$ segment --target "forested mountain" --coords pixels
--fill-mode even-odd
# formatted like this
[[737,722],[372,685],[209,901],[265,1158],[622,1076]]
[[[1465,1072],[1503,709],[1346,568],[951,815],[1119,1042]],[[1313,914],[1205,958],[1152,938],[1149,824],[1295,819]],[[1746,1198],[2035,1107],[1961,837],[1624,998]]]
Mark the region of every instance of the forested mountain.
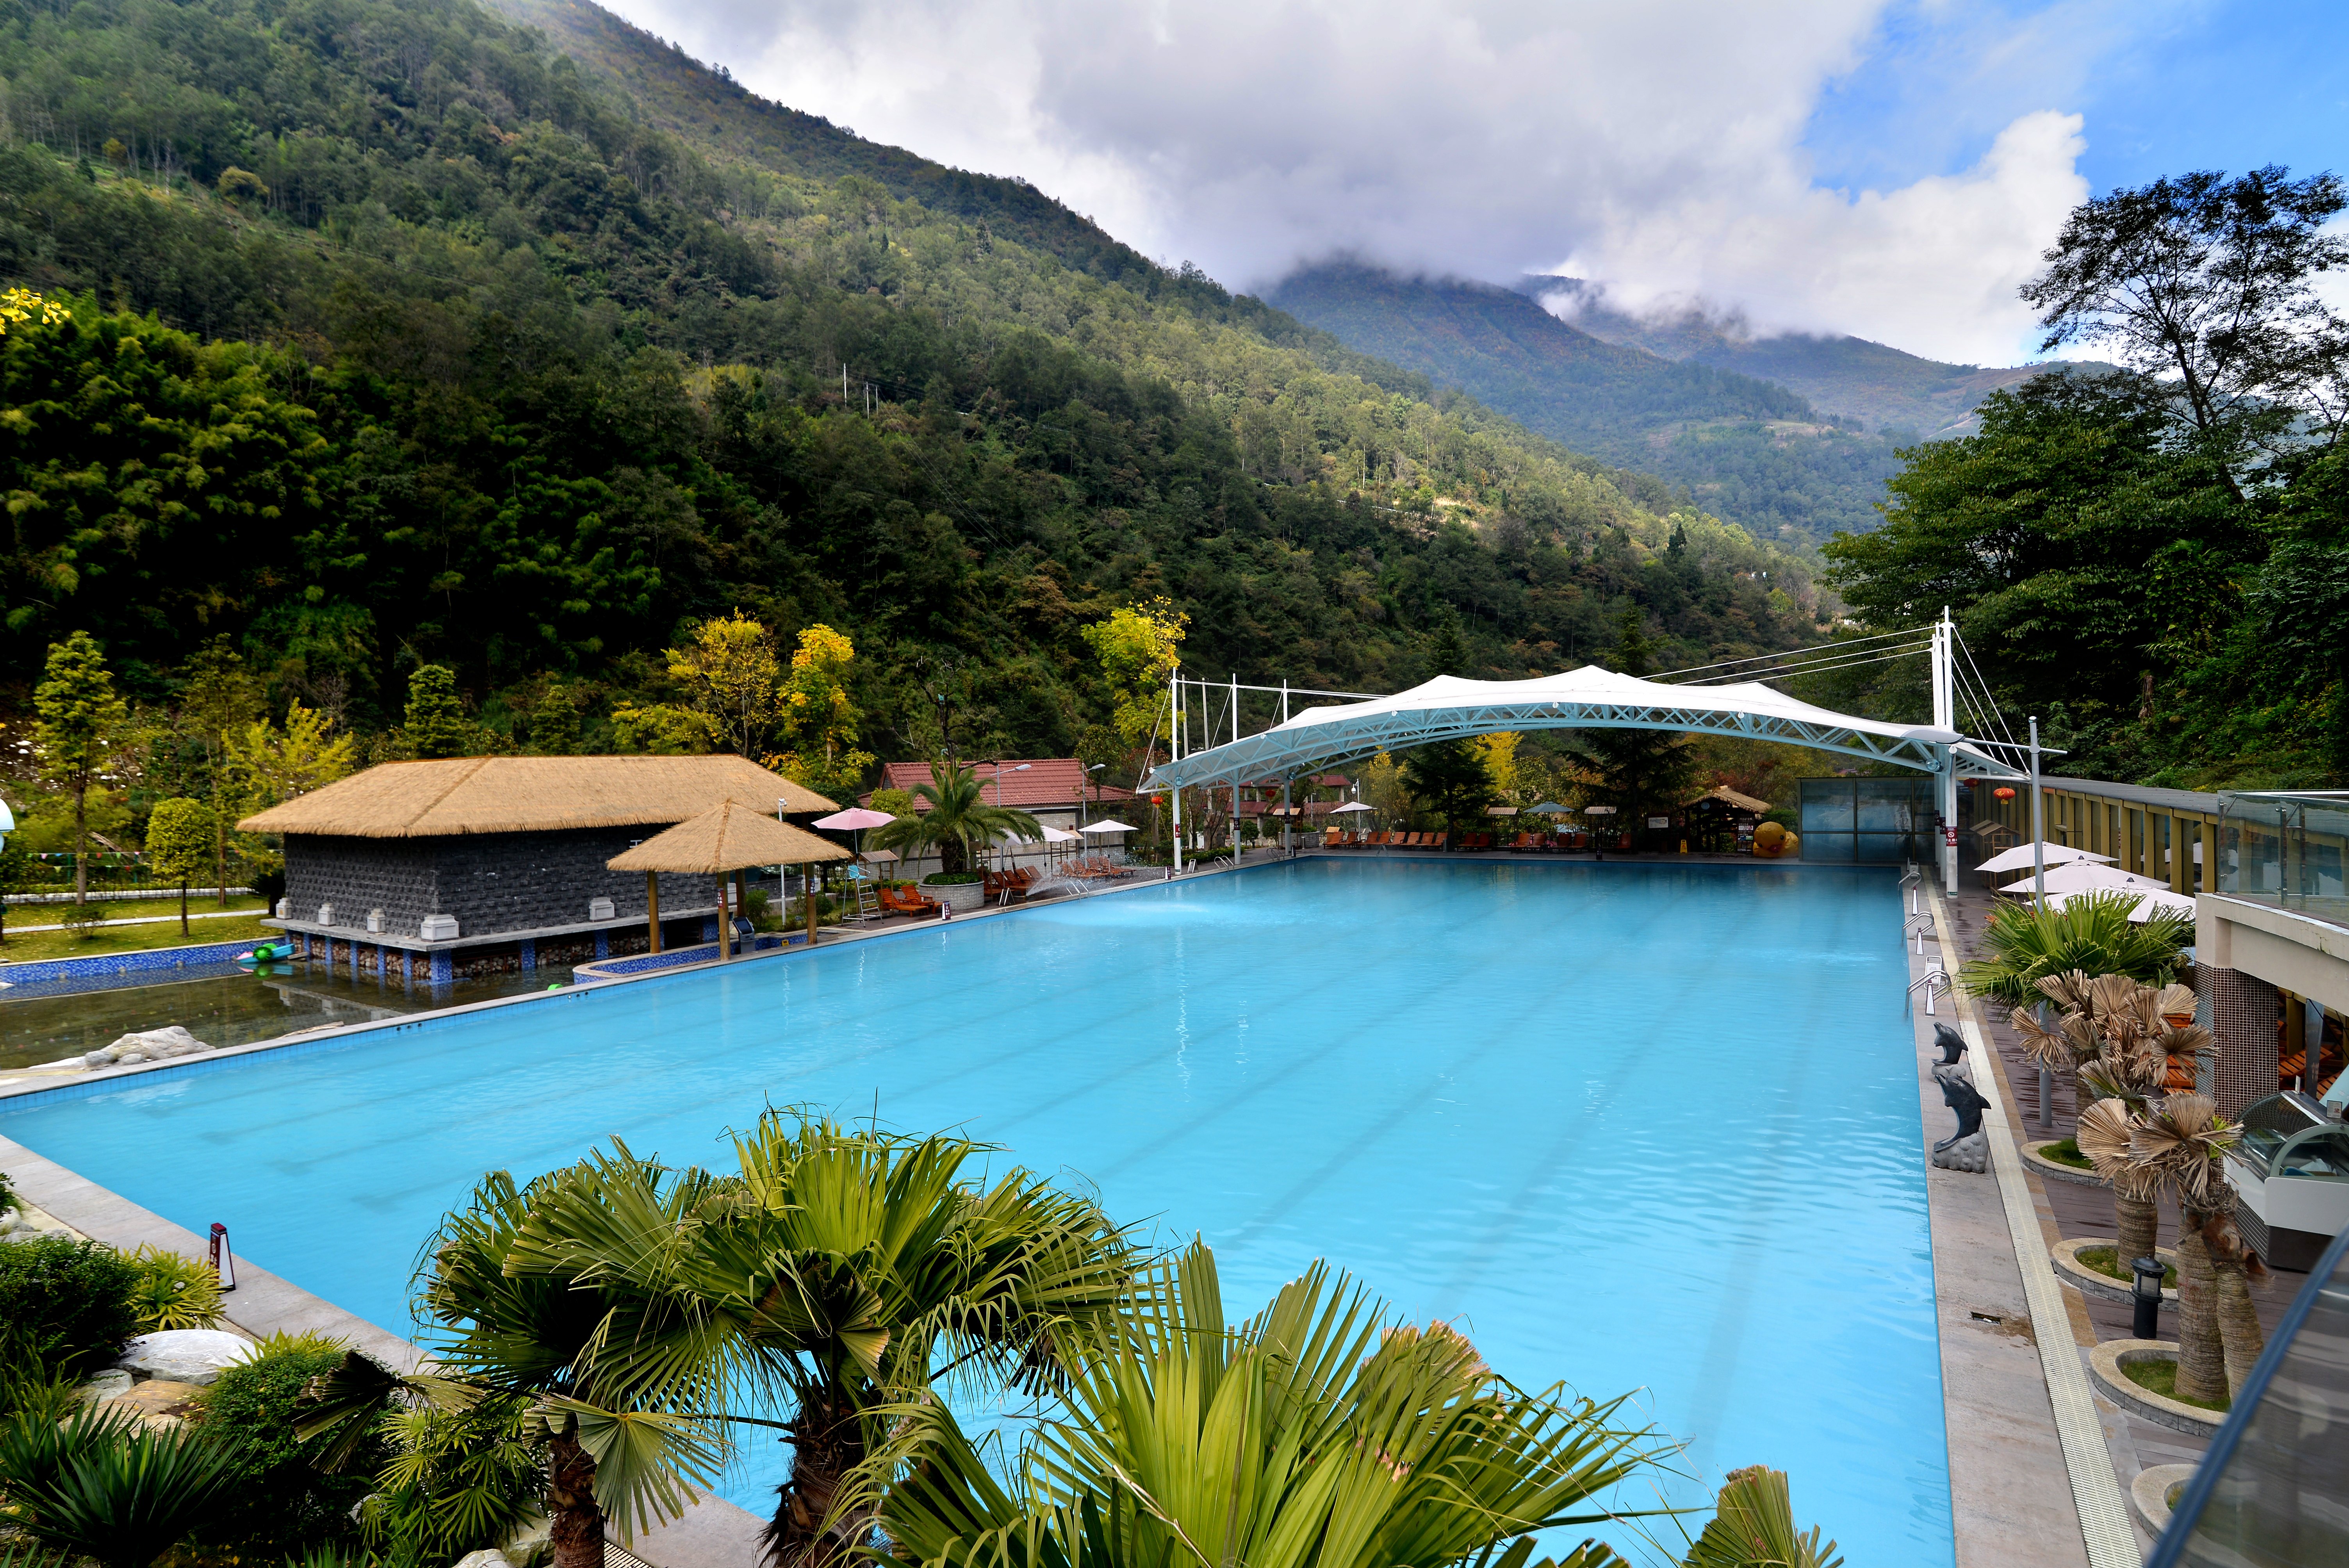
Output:
[[461,0],[93,0],[0,12],[0,282],[47,290],[72,319],[0,338],[0,486],[10,493],[0,707],[22,713],[48,644],[88,629],[137,703],[168,707],[197,648],[222,635],[264,676],[274,709],[298,698],[366,735],[397,725],[409,672],[445,665],[486,744],[523,746],[552,688],[584,708],[585,745],[618,745],[610,708],[676,695],[667,650],[697,621],[741,609],[789,641],[819,621],[850,634],[866,744],[888,757],[936,749],[940,695],[952,696],[959,749],[1065,753],[1105,722],[1111,697],[1081,627],[1127,603],[1164,595],[1191,616],[1185,662],[1202,672],[1383,690],[1420,678],[1441,634],[1476,674],[1553,669],[1613,643],[1634,611],[1675,663],[1809,640],[1818,607],[1801,562],[1622,472],[1206,280],[1161,269],[1027,185],[950,171],[753,98],[643,34],[584,7],[533,11],[543,35]]
[[[1640,348],[1673,362],[1713,366],[1774,382],[1801,395],[1820,411],[1856,419],[1878,431],[1913,431],[1927,438],[1945,438],[1978,428],[1975,409],[1992,390],[2026,381],[2049,367],[2044,364],[1990,368],[1937,362],[1857,336],[1795,334],[1756,336],[1696,308],[1644,318],[1614,309],[1584,280],[1536,274],[1521,281],[1519,292],[1554,306],[1568,305],[1568,318],[1583,331],[1612,344]],[[2109,370],[2109,365],[2074,364],[2073,368]]]
[[1405,278],[1371,269],[1333,264],[1294,274],[1269,294],[1274,304],[1357,348],[1455,387],[1569,447],[1682,485],[1696,504],[1763,535],[1802,545],[1875,526],[1886,480],[1899,466],[1895,449],[1911,436],[1865,432],[1853,420],[1819,412],[1802,393],[1736,368],[1665,357],[1639,344],[1612,343],[1562,321],[1524,294],[1485,284]]

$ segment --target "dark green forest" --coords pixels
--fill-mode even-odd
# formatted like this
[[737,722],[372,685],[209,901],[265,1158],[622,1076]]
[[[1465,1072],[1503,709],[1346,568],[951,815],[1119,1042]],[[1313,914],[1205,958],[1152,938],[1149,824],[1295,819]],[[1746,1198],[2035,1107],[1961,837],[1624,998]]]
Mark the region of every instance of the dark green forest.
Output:
[[[11,4],[0,173],[0,274],[69,304],[70,324],[18,326],[0,349],[0,465],[10,500],[3,705],[21,712],[47,644],[88,629],[136,702],[168,707],[195,648],[225,634],[282,706],[297,699],[364,735],[398,726],[409,672],[445,665],[489,743],[519,745],[551,679],[585,704],[586,745],[611,745],[610,707],[667,696],[664,653],[691,623],[741,608],[789,639],[817,621],[850,634],[868,745],[886,758],[935,750],[937,696],[951,686],[961,748],[1065,754],[1107,715],[1108,694],[1078,629],[1121,604],[1166,594],[1192,618],[1185,662],[1202,673],[1386,690],[1421,678],[1433,636],[1454,625],[1475,669],[1509,675],[1557,667],[1612,642],[1628,606],[1687,660],[1809,640],[1819,607],[1802,563],[1639,479],[1565,449],[1185,271],[1160,269],[1022,184],[945,171],[755,99],[625,27],[585,70],[537,34],[458,0],[114,1],[67,8]],[[657,124],[661,99],[621,94],[605,78],[626,54],[734,108],[698,144]]]

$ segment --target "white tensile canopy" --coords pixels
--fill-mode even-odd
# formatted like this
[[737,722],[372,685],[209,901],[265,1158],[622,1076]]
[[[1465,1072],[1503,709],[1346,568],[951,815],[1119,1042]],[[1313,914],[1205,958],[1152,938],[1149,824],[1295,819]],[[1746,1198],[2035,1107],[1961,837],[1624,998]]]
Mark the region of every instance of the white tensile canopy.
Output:
[[1081,825],[1081,832],[1087,834],[1117,834],[1129,833],[1139,830],[1133,827],[1112,820],[1106,820],[1102,821]]
[[1377,809],[1368,803],[1358,801],[1350,801],[1335,808],[1331,815],[1372,811]]
[[1945,742],[1964,773],[2003,779],[2026,777],[1947,731],[1851,717],[1807,704],[1759,682],[1682,686],[1656,682],[1588,665],[1557,675],[1504,683],[1441,676],[1393,696],[1309,708],[1273,728],[1157,764],[1148,777],[1149,789],[1176,788],[1237,779],[1274,777],[1433,742],[1499,731],[1595,727],[1657,728],[1775,740],[1929,772],[1940,772]]
[[[2032,868],[2035,865],[2033,844],[2025,843],[1996,854],[1975,868],[1979,872],[1992,873]],[[2111,863],[2115,858],[2051,842],[2043,842],[2034,847],[2040,851],[2045,864],[2052,867],[2057,864],[2087,861]]]

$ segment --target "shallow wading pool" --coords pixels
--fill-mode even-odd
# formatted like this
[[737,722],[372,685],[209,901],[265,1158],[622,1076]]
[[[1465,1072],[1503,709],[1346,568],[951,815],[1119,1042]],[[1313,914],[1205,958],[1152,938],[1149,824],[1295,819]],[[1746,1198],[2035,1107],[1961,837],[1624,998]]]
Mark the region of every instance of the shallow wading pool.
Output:
[[[1314,859],[939,927],[787,958],[584,992],[0,1108],[0,1132],[197,1233],[221,1219],[254,1261],[394,1331],[408,1332],[407,1283],[420,1241],[487,1168],[535,1175],[613,1136],[674,1161],[724,1161],[722,1136],[771,1103],[810,1105],[913,1130],[961,1126],[1029,1166],[1092,1181],[1114,1216],[1215,1245],[1233,1311],[1250,1311],[1318,1254],[1356,1274],[1407,1314],[1453,1319],[1505,1377],[1605,1397],[1630,1389],[1708,1484],[1731,1466],[1764,1461],[1791,1471],[1797,1515],[1839,1540],[1853,1568],[1951,1563],[1952,1553],[1926,1208],[1896,882],[1890,872],[1650,864],[1379,862]],[[763,1513],[781,1470],[773,1449],[753,1442],[729,1492]]]

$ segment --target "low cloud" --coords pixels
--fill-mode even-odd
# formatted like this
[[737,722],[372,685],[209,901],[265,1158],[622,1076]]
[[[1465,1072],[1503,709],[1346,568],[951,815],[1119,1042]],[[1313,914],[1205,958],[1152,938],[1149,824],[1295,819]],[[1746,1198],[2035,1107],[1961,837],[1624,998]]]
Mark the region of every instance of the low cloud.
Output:
[[1697,296],[1744,311],[1756,328],[1854,332],[1947,359],[2006,363],[2028,341],[2030,320],[2013,293],[2085,189],[2080,119],[2051,108],[2018,114],[1973,168],[1871,191],[1822,189],[1802,143],[1824,90],[1865,62],[1883,0],[1817,0],[1794,10],[1699,0],[1621,6],[1312,0],[1165,0],[1113,7],[1057,0],[907,0],[882,7],[835,0],[622,0],[622,12],[768,96],[948,164],[1027,178],[1139,248],[1168,261],[1193,260],[1237,288],[1264,288],[1300,264],[1343,255],[1412,272],[1509,281],[1526,272],[1567,272],[1604,281],[1619,304]]

